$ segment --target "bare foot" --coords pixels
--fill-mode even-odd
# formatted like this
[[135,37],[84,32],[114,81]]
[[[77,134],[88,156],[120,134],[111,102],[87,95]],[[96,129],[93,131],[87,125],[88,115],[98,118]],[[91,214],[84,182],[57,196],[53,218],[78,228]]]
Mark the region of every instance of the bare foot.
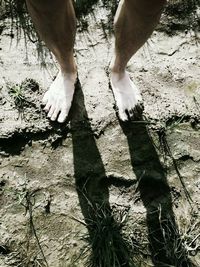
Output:
[[63,73],[60,71],[48,90],[45,94],[42,101],[45,106],[44,109],[48,114],[47,116],[53,121],[58,121],[59,123],[63,123],[67,118],[72,103],[75,87],[75,82],[77,77],[77,73]]
[[121,73],[111,71],[110,81],[115,100],[118,111],[119,117],[122,121],[126,121],[132,117],[137,113],[141,113],[142,109],[143,111],[142,99],[141,95],[138,89],[135,84],[131,80],[127,72],[119,72]]

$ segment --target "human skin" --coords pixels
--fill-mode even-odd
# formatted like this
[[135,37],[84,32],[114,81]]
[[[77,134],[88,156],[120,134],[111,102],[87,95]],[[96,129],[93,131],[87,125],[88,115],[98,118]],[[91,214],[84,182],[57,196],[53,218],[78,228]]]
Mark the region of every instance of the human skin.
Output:
[[44,110],[47,112],[47,116],[53,121],[57,121],[63,123],[67,118],[71,105],[74,93],[74,86],[77,76],[77,69],[73,53],[73,49],[75,40],[76,28],[76,18],[72,2],[71,0],[26,0],[28,9],[37,30],[41,38],[56,57],[59,65],[59,72],[56,78],[51,85],[49,89],[45,94],[42,101],[44,106]]
[[[55,56],[58,62],[60,70],[56,78],[43,98],[44,109],[47,113],[47,115],[52,121],[56,120],[61,123],[65,121],[69,112],[73,98],[75,88],[74,87],[77,75],[77,69],[73,54],[73,49],[75,40],[76,28],[76,18],[72,0],[26,0],[28,9],[37,30],[41,38],[52,52]],[[120,119],[124,121],[133,116],[140,106],[142,102],[142,98],[139,90],[131,79],[126,71],[126,67],[128,62],[131,58],[144,44],[150,36],[158,23],[166,0],[121,0],[118,7],[114,21],[115,41],[115,53],[110,68],[110,80]]]

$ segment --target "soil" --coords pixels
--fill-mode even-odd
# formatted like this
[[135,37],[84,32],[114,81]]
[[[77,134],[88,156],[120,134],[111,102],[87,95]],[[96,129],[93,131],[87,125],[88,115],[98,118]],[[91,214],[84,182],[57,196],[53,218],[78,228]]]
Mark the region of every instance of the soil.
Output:
[[[148,42],[134,57],[127,68],[131,76],[142,92],[145,107],[143,115],[139,120],[125,123],[119,121],[116,113],[114,100],[109,85],[108,67],[112,56],[114,39],[112,34],[105,34],[100,22],[104,19],[104,13],[100,10],[95,23],[92,17],[88,33],[78,32],[76,40],[75,53],[79,71],[79,81],[76,86],[76,93],[68,122],[63,125],[52,123],[47,119],[41,107],[41,98],[57,73],[57,67],[50,56],[46,58],[47,69],[41,69],[34,45],[28,42],[28,58],[25,49],[23,37],[18,44],[15,38],[11,39],[9,33],[9,25],[1,32],[0,40],[0,168],[0,267],[16,266],[48,266],[53,267],[86,266],[87,255],[96,251],[86,251],[88,244],[86,240],[89,231],[91,241],[92,230],[85,225],[91,216],[91,207],[97,204],[99,210],[105,205],[113,210],[109,215],[117,222],[123,226],[121,239],[128,239],[133,249],[131,256],[137,266],[200,266],[199,244],[200,172],[200,85],[199,81],[200,55],[196,37],[192,32],[180,33],[170,37],[156,30]],[[18,95],[9,93],[9,86],[13,88],[17,83],[21,90],[21,103]]]

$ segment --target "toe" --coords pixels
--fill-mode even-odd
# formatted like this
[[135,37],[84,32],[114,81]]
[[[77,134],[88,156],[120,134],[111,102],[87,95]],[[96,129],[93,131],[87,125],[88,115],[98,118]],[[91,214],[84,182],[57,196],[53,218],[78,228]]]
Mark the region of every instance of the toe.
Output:
[[122,109],[119,109],[118,114],[119,114],[119,118],[123,121],[127,121],[128,119],[128,117],[126,111]]
[[54,112],[51,117],[51,120],[54,121],[56,120],[60,111],[59,107],[58,109],[57,107],[54,111]]
[[132,99],[128,101],[127,104],[127,109],[130,113],[133,109],[134,111],[134,108],[136,104],[134,99]]
[[50,109],[52,104],[51,103],[49,100],[44,108],[44,111],[47,112],[49,112]]
[[136,105],[134,108],[133,110],[132,108],[132,113],[131,118],[135,120],[139,120],[141,117],[143,110],[140,105]]
[[129,120],[133,119],[134,115],[135,104],[135,100],[133,99],[132,99],[128,101],[127,104],[126,112],[128,119]]
[[134,116],[134,109],[133,108],[128,111],[128,113],[131,120]]
[[58,118],[58,122],[61,123],[65,122],[65,121],[67,118],[69,110],[69,108],[65,109],[63,109],[60,113],[59,117]]
[[55,110],[55,106],[54,108],[53,104],[49,110],[47,117],[50,118],[51,118],[51,117]]

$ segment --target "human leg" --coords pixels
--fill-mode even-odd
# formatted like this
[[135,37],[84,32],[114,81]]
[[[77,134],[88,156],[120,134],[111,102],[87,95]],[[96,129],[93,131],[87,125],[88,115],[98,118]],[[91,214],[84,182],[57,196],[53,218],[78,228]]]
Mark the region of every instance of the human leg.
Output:
[[131,117],[134,113],[137,108],[138,104],[142,99],[139,91],[132,81],[130,79],[128,74],[125,70],[128,62],[130,59],[147,40],[149,38],[156,26],[159,21],[162,10],[166,0],[121,0],[115,18],[114,24],[115,36],[116,39],[115,44],[115,56],[111,65],[111,84],[119,113],[119,115],[122,120],[128,120],[127,111]]
[[53,121],[58,120],[58,122],[64,122],[68,115],[73,97],[74,93],[74,85],[77,75],[76,65],[73,54],[73,50],[75,38],[76,26],[76,19],[72,1],[70,0],[26,0],[28,9],[37,30],[41,38],[53,53],[58,61],[60,69],[58,75],[44,96],[43,101],[45,111],[48,113],[48,117]]

